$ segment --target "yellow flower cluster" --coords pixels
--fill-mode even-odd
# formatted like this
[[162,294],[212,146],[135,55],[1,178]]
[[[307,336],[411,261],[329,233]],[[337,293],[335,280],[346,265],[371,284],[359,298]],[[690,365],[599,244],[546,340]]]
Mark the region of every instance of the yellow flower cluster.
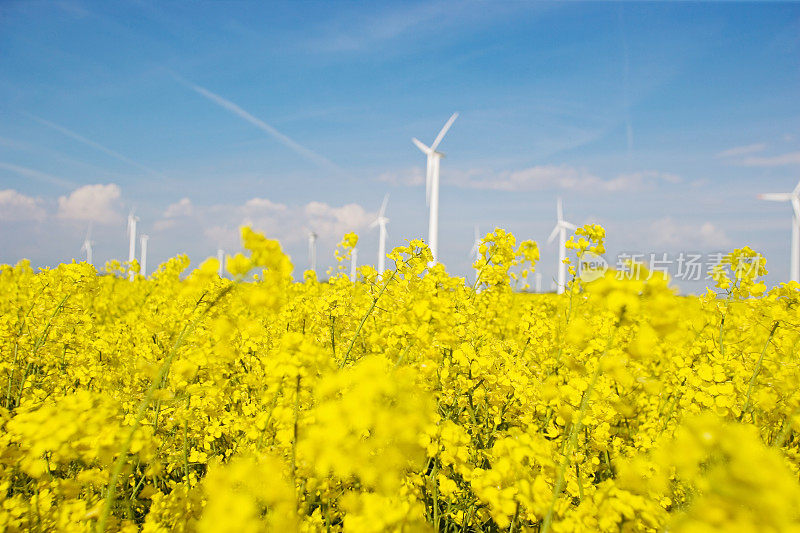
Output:
[[[474,287],[434,264],[428,247],[417,239],[390,252],[394,267],[379,275],[371,266],[361,266],[355,283],[341,265],[322,283],[311,272],[295,283],[290,262],[278,243],[244,227],[244,252],[227,259],[232,280],[220,279],[215,258],[190,271],[184,255],[164,263],[150,278],[130,274],[137,266],[112,263],[100,272],[81,262],[35,272],[26,261],[0,270],[0,531],[357,531],[530,531],[534,532],[623,531],[800,531],[800,284],[788,283],[768,290],[760,279],[766,272],[764,258],[748,248],[733,251],[712,274],[715,285],[702,297],[679,297],[662,276],[618,277],[612,271],[594,281],[581,281],[575,274],[565,295],[513,291],[539,258],[537,245],[498,229],[483,238]],[[568,243],[578,256],[603,252],[604,228],[586,225]],[[358,237],[348,233],[336,253],[341,263],[355,247]]]

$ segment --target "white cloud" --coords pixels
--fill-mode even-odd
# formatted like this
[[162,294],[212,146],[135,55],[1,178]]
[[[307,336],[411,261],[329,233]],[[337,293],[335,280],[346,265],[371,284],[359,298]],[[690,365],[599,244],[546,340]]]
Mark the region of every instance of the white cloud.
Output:
[[310,202],[305,206],[304,210],[309,228],[321,236],[337,238],[347,232],[364,228],[372,221],[375,215],[366,211],[362,206],[354,203],[348,204],[341,207],[334,207],[322,202]]
[[[363,230],[374,218],[376,213],[367,211],[360,204],[347,204],[340,207],[317,201],[297,206],[290,206],[263,198],[254,198],[238,205],[227,205],[195,206],[186,198],[167,208],[162,219],[156,222],[154,226],[157,231],[168,231],[202,233],[210,246],[237,249],[240,245],[240,227],[247,224],[270,238],[277,239],[283,244],[299,243],[307,238],[307,231],[312,230],[318,234],[321,242],[336,243],[346,232]],[[186,215],[166,217],[180,213]]]
[[191,216],[193,213],[193,206],[191,200],[185,197],[179,201],[169,205],[163,213],[163,217],[168,219],[173,218]]
[[0,190],[0,220],[7,221],[42,221],[46,216],[46,212],[41,206],[41,202],[39,199],[27,196],[16,191],[10,190]]
[[721,249],[731,245],[731,240],[722,229],[707,221],[699,225],[691,224],[684,224],[677,222],[670,217],[665,217],[654,222],[648,227],[649,242],[655,246],[693,248],[691,247]]
[[756,143],[753,144],[735,147],[725,150],[715,155],[719,158],[737,157],[751,154],[761,152],[767,148],[766,143]]
[[394,185],[409,186],[417,186],[425,184],[425,177],[423,169],[421,167],[415,166],[407,169],[395,172],[385,172],[379,175],[376,180]]
[[274,202],[264,198],[255,198],[248,200],[244,205],[245,210],[258,211],[271,211],[284,212],[288,209],[286,205]]
[[109,224],[117,222],[122,218],[118,210],[121,193],[120,188],[115,184],[96,184],[81,187],[75,190],[67,196],[63,196],[58,199],[58,217],[63,219],[81,221],[91,221],[103,224]]
[[486,173],[478,170],[457,174],[449,180],[455,185],[468,188],[513,191],[525,191],[555,189],[563,189],[589,192],[594,191],[612,192],[617,191],[628,191],[642,188],[660,181],[675,183],[682,181],[677,175],[654,171],[644,171],[622,174],[610,179],[604,179],[584,169],[565,165],[542,165],[486,177]]
[[758,157],[754,156],[745,158],[736,164],[743,166],[762,167],[768,167],[792,165],[800,165],[800,151],[799,151],[773,156]]

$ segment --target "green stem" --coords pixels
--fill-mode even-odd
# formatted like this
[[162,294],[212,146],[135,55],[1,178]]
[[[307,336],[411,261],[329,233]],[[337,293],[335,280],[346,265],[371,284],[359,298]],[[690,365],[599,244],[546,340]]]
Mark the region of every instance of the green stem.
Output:
[[335,332],[335,318],[333,315],[331,318],[331,325],[330,332],[332,351],[333,357],[335,360],[336,355]]
[[189,399],[187,396],[187,412],[183,427],[183,450],[184,470],[184,474],[186,479],[187,489],[191,488],[189,474],[188,449],[188,425],[189,403]]
[[299,404],[300,406],[301,376],[298,374],[296,378],[296,390],[293,415],[293,434],[291,454],[291,466],[292,480],[296,497],[296,510],[299,510],[300,505],[300,495],[297,488],[296,461],[298,436]]
[[433,484],[433,513],[434,531],[437,532],[439,531],[439,510],[438,499],[439,495],[438,490],[438,462],[434,458],[435,463],[432,471],[431,476]]
[[755,386],[756,380],[761,368],[766,351],[779,325],[777,320],[773,325],[767,340],[763,348],[750,379],[742,411],[739,417],[739,421],[742,420],[749,406],[751,394]]
[[[49,318],[42,333],[36,339],[31,355],[31,359],[34,359],[38,353],[39,349],[45,344],[49,336],[53,321],[62,310],[70,295],[66,294],[58,304]],[[26,380],[32,363],[28,362],[26,366],[25,371],[20,382],[16,400],[14,405],[17,406],[20,404]]]
[[517,502],[515,512],[509,529],[509,533],[514,533],[518,519],[520,510],[520,506],[519,502]]
[[168,373],[173,359],[178,349],[182,344],[186,336],[193,332],[201,320],[235,285],[229,285],[205,308],[203,312],[182,330],[175,343],[156,374],[139,405],[132,425],[122,445],[118,451],[118,456],[113,465],[107,488],[103,506],[98,522],[96,530],[101,533],[105,531],[106,526],[115,498],[117,481],[127,460],[127,455],[136,432],[156,391],[161,385]]
[[375,308],[380,298],[397,273],[397,270],[394,270],[377,295],[373,299],[372,304],[363,317],[359,324],[342,361],[338,367],[343,369],[348,359],[356,341],[365,323]]
[[551,527],[555,506],[559,495],[564,487],[565,476],[570,454],[577,446],[577,437],[583,427],[583,419],[588,407],[591,395],[601,373],[603,360],[613,342],[619,324],[617,324],[609,337],[607,344],[603,353],[598,360],[597,365],[590,382],[583,396],[577,416],[577,420],[572,424],[566,447],[564,450],[564,456],[558,470],[553,492],[553,498],[543,522],[542,533],[547,533]]

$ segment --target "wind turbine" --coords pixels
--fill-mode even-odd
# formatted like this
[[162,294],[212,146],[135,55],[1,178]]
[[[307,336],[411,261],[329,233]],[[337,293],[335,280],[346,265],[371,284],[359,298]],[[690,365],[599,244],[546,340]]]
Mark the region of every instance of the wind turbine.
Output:
[[224,250],[220,248],[220,249],[217,250],[217,257],[219,265],[219,269],[218,274],[221,279],[224,275],[224,265],[225,259],[224,254]]
[[351,252],[350,276],[351,282],[356,282],[357,278],[357,271],[356,273],[357,266],[358,248],[353,248]]
[[92,228],[90,223],[84,241],[81,248],[81,251],[86,253],[86,262],[91,265],[93,265],[93,241],[91,241],[91,230]]
[[385,213],[389,197],[388,192],[384,197],[384,198],[376,219],[370,224],[370,228],[378,226],[379,228],[378,256],[377,271],[380,276],[385,271],[386,243],[387,234],[386,225],[389,221],[389,219],[385,217]]
[[558,235],[559,239],[559,257],[558,270],[557,293],[561,294],[565,291],[566,281],[566,264],[563,262],[566,257],[566,234],[567,230],[573,231],[577,229],[575,225],[568,222],[563,219],[563,206],[562,199],[559,197],[557,201],[557,223],[550,235],[547,243],[551,243]]
[[458,113],[454,113],[445,124],[429,148],[416,138],[412,138],[412,142],[427,156],[426,185],[426,200],[430,208],[429,217],[429,237],[428,242],[433,258],[434,265],[438,259],[438,219],[439,197],[439,177],[440,159],[445,155],[435,150],[458,116]]
[[787,201],[791,202],[793,211],[790,262],[790,280],[796,282],[800,281],[800,182],[799,182],[791,193],[767,193],[758,195],[759,199],[770,201]]
[[308,236],[308,249],[310,269],[316,273],[316,241],[318,236],[314,231],[309,231]]
[[[474,239],[473,246],[471,250],[469,255],[474,256],[476,264],[481,260],[481,255],[480,248],[482,241],[480,234],[478,225],[474,225]],[[479,273],[479,269],[476,268],[476,283]]]
[[[128,225],[127,229],[129,240],[129,251],[128,262],[131,263],[135,260],[136,236],[136,225],[139,219],[134,215],[134,211],[132,209],[128,216]],[[134,273],[131,271],[129,275],[129,280],[133,281],[134,277]]]
[[473,246],[469,254],[475,256],[475,261],[480,261],[481,258],[480,247],[482,240],[480,237],[479,229],[478,225],[474,225],[474,241]]
[[140,238],[141,252],[140,251],[141,257],[140,274],[146,278],[147,266],[147,246],[149,238],[149,235],[143,233]]

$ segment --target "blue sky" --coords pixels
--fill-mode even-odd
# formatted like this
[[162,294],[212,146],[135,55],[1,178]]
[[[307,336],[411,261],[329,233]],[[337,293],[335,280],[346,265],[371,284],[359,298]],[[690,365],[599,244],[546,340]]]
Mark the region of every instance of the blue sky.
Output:
[[[555,221],[555,198],[562,196],[571,223],[602,222],[609,229],[609,261],[621,251],[646,253],[714,252],[748,244],[766,254],[772,284],[788,277],[790,206],[756,200],[756,193],[792,190],[800,176],[800,3],[611,3],[443,2],[409,3],[71,2],[6,2],[0,5],[0,263],[14,263],[24,256],[41,266],[78,258],[86,229],[92,223],[96,262],[127,257],[125,217],[135,207],[140,229],[150,235],[150,266],[183,251],[195,260],[238,247],[237,227],[245,221],[281,240],[299,268],[307,266],[305,227],[320,233],[320,264],[333,263],[332,247],[346,230],[361,234],[360,259],[375,263],[377,230],[367,228],[387,191],[390,245],[427,234],[423,155],[410,142],[414,135],[429,144],[453,111],[461,114],[442,143],[440,257],[454,274],[467,275],[475,223],[485,232],[497,225],[540,242],[545,286],[556,272],[556,248],[545,241]],[[684,283],[684,290],[697,290],[701,284]]]

